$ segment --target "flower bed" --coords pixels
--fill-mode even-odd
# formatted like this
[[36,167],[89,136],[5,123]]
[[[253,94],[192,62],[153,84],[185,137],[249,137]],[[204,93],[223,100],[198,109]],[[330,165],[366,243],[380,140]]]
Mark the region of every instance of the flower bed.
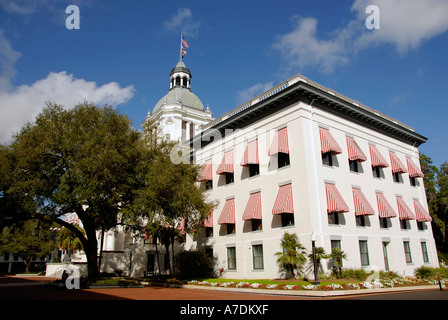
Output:
[[[381,288],[390,288],[398,286],[432,285],[438,284],[438,281],[434,280],[416,280],[412,281],[400,278],[396,278],[392,279],[375,279],[371,281],[342,283],[343,284],[333,283],[317,286],[312,284],[305,285],[276,283],[268,284],[262,284],[255,282],[240,281],[238,282],[233,281],[227,282],[201,281],[193,280],[188,282],[187,284],[203,286],[219,287],[242,288],[262,289],[283,290],[319,290],[323,291],[342,290],[355,290]],[[441,280],[442,283],[448,284],[448,280]]]

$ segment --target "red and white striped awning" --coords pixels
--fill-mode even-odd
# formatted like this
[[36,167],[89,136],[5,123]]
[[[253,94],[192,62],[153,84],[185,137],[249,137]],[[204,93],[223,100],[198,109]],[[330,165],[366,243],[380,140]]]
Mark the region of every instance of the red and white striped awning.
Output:
[[177,223],[176,228],[176,229],[181,231],[181,235],[185,235],[186,233],[186,220],[183,218]]
[[212,160],[211,159],[207,161],[206,161],[200,171],[198,176],[197,181],[212,180],[213,180],[212,164]]
[[218,220],[218,224],[235,224],[235,203],[234,198],[230,198],[232,199],[227,199],[225,203],[222,211],[220,216]]
[[202,226],[205,227],[213,227],[213,211],[212,211],[208,218],[203,221]]
[[254,141],[248,143],[246,148],[242,159],[240,165],[243,166],[247,166],[250,164],[259,164],[258,147],[258,140],[254,140]]
[[424,175],[420,168],[409,158],[407,157],[406,159],[410,177],[424,177]]
[[412,213],[411,209],[407,206],[405,202],[401,196],[397,196],[396,198],[397,200],[399,219],[402,220],[411,220],[415,219],[415,215]]
[[371,159],[371,163],[372,167],[376,167],[379,166],[380,168],[384,168],[389,166],[389,165],[385,159],[381,154],[377,148],[373,145],[369,145]]
[[339,192],[335,185],[336,184],[328,183],[326,181],[325,186],[326,192],[327,208],[327,212],[346,212],[350,211],[348,206]]
[[395,173],[404,173],[408,172],[406,168],[395,153],[395,152],[390,151],[390,156],[392,172]]
[[268,154],[270,156],[282,152],[280,153],[285,153],[289,154],[289,147],[288,138],[287,127],[278,130],[275,134],[270,147]]
[[353,137],[346,136],[347,147],[348,151],[348,156],[349,160],[355,160],[361,162],[366,161],[367,157],[362,151],[356,142]]
[[414,204],[414,207],[417,221],[423,222],[428,221],[432,221],[432,218],[420,202],[416,199],[413,200]]
[[293,184],[289,183],[279,187],[279,189],[274,205],[272,212],[272,214],[277,215],[275,214],[290,213],[294,213],[293,200],[292,189],[292,185]]
[[325,128],[319,127],[320,138],[321,146],[321,152],[324,153],[330,152],[334,155],[342,153],[342,149],[341,148],[336,141],[329,131],[329,130]]
[[379,217],[384,218],[389,218],[396,217],[396,213],[383,194],[379,192],[376,192],[376,195],[378,207]]
[[374,209],[372,207],[363,193],[360,188],[352,188],[354,201],[355,213],[356,216],[361,215],[374,215],[375,213]]
[[234,163],[233,150],[232,150],[225,153],[219,166],[216,172],[218,174],[233,173],[234,171]]
[[262,219],[262,209],[261,192],[257,192],[250,194],[250,196],[244,212],[242,218],[242,220],[260,219]]

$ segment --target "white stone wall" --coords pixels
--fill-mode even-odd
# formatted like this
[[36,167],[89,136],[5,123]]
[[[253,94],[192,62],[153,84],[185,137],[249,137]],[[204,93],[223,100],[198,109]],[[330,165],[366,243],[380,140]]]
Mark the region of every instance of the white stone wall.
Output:
[[[216,199],[220,202],[214,213],[214,237],[200,240],[200,246],[212,246],[221,267],[225,269],[223,277],[232,278],[276,278],[285,275],[275,261],[275,252],[281,251],[280,240],[285,232],[296,233],[307,250],[311,252],[311,233],[316,234],[316,246],[323,246],[328,254],[331,250],[331,240],[341,240],[342,249],[349,258],[343,262],[344,267],[361,268],[358,240],[367,240],[370,264],[365,269],[385,269],[382,247],[382,241],[388,241],[389,269],[409,276],[417,266],[424,265],[420,242],[426,241],[429,255],[429,266],[438,266],[437,255],[430,223],[426,222],[426,230],[417,230],[416,220],[411,220],[411,230],[401,230],[395,196],[401,194],[410,208],[414,211],[412,199],[417,197],[427,210],[426,198],[422,178],[418,178],[418,186],[410,187],[408,174],[402,174],[403,183],[393,183],[391,166],[383,169],[383,178],[373,178],[368,143],[374,143],[390,165],[389,150],[394,151],[405,165],[405,156],[410,156],[418,166],[418,150],[414,147],[355,123],[302,103],[295,103],[248,126],[225,136],[221,141],[212,143],[196,151],[196,162],[201,164],[212,157],[213,163],[213,189],[207,192],[210,199]],[[272,210],[280,183],[292,181],[294,199],[295,225],[291,227],[278,227],[273,219]],[[351,211],[344,213],[344,224],[328,225],[325,186],[326,180],[334,181]],[[275,157],[268,157],[268,151],[276,129],[287,125],[290,156],[290,165],[279,169],[274,165]],[[261,189],[263,222],[263,231],[250,231],[241,218],[249,198],[250,191]],[[352,185],[360,186],[375,212],[375,216],[369,216],[369,225],[365,227],[356,227],[352,190]],[[327,127],[342,149],[343,153],[333,157],[333,167],[322,165],[319,132],[319,124]],[[249,178],[247,170],[239,165],[248,140],[258,135],[260,175]],[[226,197],[235,196],[236,216],[236,234],[226,235],[223,226],[217,225]],[[392,219],[392,228],[380,229],[375,191],[381,189],[398,216]],[[368,159],[361,164],[361,173],[352,173],[349,169],[345,134],[352,135]],[[225,186],[224,177],[215,174],[224,152],[234,148],[234,183]],[[264,270],[253,270],[252,244],[263,244]],[[227,271],[227,246],[236,246],[237,262],[237,271]],[[412,263],[405,263],[403,241],[410,241]],[[189,238],[186,246],[195,246],[196,242]]]

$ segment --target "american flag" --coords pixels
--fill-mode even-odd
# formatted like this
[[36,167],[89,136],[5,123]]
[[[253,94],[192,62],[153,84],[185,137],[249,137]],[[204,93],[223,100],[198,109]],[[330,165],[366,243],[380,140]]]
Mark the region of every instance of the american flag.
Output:
[[189,48],[188,42],[184,39],[183,34],[182,37],[182,44],[187,48]]

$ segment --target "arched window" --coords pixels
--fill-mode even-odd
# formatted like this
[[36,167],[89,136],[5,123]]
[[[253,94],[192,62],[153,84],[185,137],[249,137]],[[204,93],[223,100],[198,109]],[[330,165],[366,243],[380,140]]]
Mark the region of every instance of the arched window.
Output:
[[176,77],[176,86],[180,86],[181,84],[180,85],[181,79],[178,75],[178,77]]

